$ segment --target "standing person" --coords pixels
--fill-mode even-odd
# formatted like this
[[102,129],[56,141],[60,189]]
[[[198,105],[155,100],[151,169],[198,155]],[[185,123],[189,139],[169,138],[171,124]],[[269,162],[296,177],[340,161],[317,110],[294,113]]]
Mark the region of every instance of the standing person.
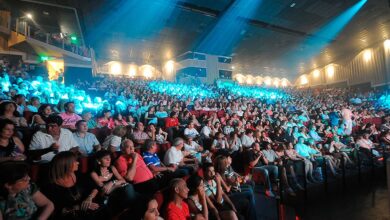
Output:
[[[0,165],[0,219],[35,219],[44,220],[48,219],[54,210],[54,205],[47,197],[40,192],[38,187],[34,183],[30,183],[30,178],[28,175],[28,168],[27,164],[20,162],[5,162]],[[39,207],[41,211],[37,211]]]
[[345,126],[344,134],[345,133],[347,135],[351,135],[352,133],[352,129],[353,125],[352,120],[352,115],[353,115],[351,110],[349,109],[347,104],[344,104],[343,109],[342,107],[341,114],[343,119],[343,123]]
[[82,118],[78,115],[75,112],[75,106],[74,102],[71,101],[67,102],[64,105],[65,112],[61,112],[60,116],[63,120],[62,128],[67,128],[72,130],[76,130],[75,125],[77,121],[82,120]]

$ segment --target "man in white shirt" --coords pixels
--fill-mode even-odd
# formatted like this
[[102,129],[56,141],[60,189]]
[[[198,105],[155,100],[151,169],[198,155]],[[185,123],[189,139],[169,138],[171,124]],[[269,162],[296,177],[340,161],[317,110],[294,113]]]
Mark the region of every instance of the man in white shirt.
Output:
[[232,131],[233,132],[234,131],[233,122],[233,121],[229,119],[227,122],[226,126],[223,128],[223,133],[226,135],[230,135]]
[[179,169],[183,170],[188,174],[193,173],[195,169],[196,171],[197,169],[197,165],[198,163],[196,158],[187,158],[184,154],[182,150],[184,146],[184,140],[181,138],[178,138],[174,139],[173,144],[171,148],[166,151],[164,158],[164,164],[168,166],[174,167],[178,167]]
[[199,134],[197,130],[195,129],[194,124],[193,122],[190,122],[187,127],[186,129],[185,127],[184,134],[187,137],[189,137],[193,139],[197,137],[198,135],[199,137]]
[[254,142],[253,134],[253,130],[249,129],[247,129],[241,139],[242,146],[245,148],[250,148],[255,141]]
[[78,144],[74,138],[72,133],[67,129],[61,128],[62,123],[63,121],[61,117],[57,115],[50,115],[46,122],[46,132],[39,131],[34,134],[31,141],[30,146],[30,150],[32,159],[36,160],[47,161],[51,161],[57,152],[66,151],[72,151],[79,154]]

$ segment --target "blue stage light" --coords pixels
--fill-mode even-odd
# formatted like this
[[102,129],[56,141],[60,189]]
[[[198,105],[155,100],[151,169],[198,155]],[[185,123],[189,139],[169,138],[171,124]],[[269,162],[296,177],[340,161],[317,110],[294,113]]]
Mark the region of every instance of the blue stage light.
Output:
[[201,39],[199,43],[196,47],[195,51],[205,52],[205,53],[221,55],[227,55],[231,54],[233,50],[237,45],[245,32],[246,27],[247,29],[248,23],[243,18],[250,18],[257,10],[257,9],[261,4],[262,0],[236,0],[223,15],[219,19],[213,28]]

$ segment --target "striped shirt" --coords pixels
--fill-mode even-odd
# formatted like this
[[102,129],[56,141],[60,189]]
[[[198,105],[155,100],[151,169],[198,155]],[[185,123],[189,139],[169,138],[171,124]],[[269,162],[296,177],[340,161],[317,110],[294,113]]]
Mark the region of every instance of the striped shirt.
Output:
[[145,163],[148,167],[150,165],[159,166],[157,167],[161,166],[161,162],[159,158],[156,153],[144,152],[143,154],[143,158]]

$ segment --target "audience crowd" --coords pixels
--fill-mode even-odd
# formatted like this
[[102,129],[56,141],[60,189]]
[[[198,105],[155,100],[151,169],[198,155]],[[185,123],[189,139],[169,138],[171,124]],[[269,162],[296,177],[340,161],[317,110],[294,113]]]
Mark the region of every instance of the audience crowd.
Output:
[[[380,166],[390,146],[390,121],[389,110],[377,104],[381,93],[377,91],[362,92],[349,89],[320,89],[316,90],[276,89],[257,87],[209,85],[192,86],[160,81],[151,82],[108,78],[90,81],[79,81],[71,88],[54,81],[49,82],[41,78],[35,79],[24,73],[23,65],[11,66],[3,62],[3,72],[1,76],[0,131],[0,219],[123,219],[256,219],[256,213],[255,186],[262,185],[265,196],[274,197],[284,193],[288,196],[296,196],[296,191],[305,190],[304,186],[323,182],[324,166],[331,177],[337,178],[342,168],[354,169],[358,163],[366,164],[373,159],[375,166]],[[103,99],[97,98],[91,100],[92,94],[102,94]]]

